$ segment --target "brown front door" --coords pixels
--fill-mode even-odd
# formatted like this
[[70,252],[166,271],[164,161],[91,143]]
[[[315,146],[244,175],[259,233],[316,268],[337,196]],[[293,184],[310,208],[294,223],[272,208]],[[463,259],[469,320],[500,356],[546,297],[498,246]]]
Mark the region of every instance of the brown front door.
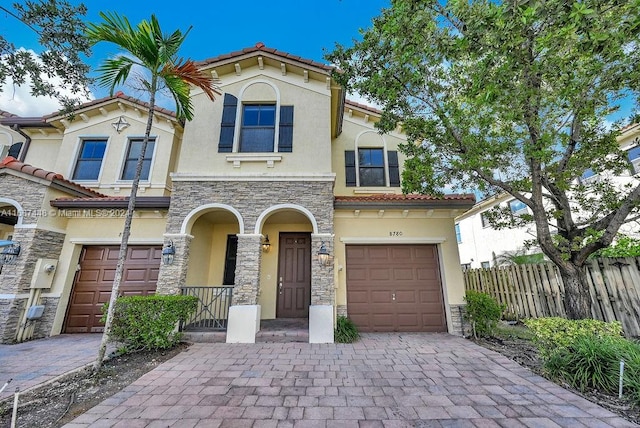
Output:
[[[80,333],[99,332],[103,331],[103,325],[100,321],[103,304],[109,300],[118,258],[119,246],[85,246],[82,251],[79,263],[80,270],[77,272],[66,317],[64,328],[64,333]],[[161,247],[151,246],[129,246],[119,295],[146,295],[155,293],[161,257]]]
[[308,318],[309,311],[311,288],[311,238],[309,233],[280,233],[279,250],[278,295],[276,317],[281,318]]

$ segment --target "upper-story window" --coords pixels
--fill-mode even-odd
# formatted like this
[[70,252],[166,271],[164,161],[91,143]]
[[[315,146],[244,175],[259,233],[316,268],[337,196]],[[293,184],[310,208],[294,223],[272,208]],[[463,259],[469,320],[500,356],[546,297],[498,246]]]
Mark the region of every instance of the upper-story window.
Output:
[[455,224],[455,231],[456,235],[457,243],[461,243],[462,241],[460,226],[460,224]]
[[[121,176],[121,180],[133,180],[134,177],[138,159],[142,148],[143,140],[142,138],[130,139],[129,142]],[[146,147],[140,179],[144,181],[148,180],[150,171],[151,163],[155,147],[155,139],[150,139]]]
[[358,148],[358,157],[356,160],[355,151],[345,151],[346,187],[353,187],[358,186],[365,187],[400,187],[400,181],[397,151],[387,151],[385,156],[385,152],[383,148]]
[[593,181],[597,179],[597,174],[591,168],[587,168],[580,177],[579,180],[582,184],[585,184],[589,182]]
[[481,213],[480,217],[481,219],[481,223],[483,228],[487,228],[491,226],[489,220],[488,216],[484,213]]
[[274,152],[275,123],[275,114],[276,108],[275,104],[243,104],[242,126],[241,130],[239,152]]
[[518,216],[524,214],[528,212],[526,204],[520,200],[514,199],[509,202],[509,204],[510,210],[512,215]]
[[107,144],[107,139],[83,139],[72,177],[75,180],[98,180]]
[[[238,98],[231,94],[226,93],[224,99],[220,135],[218,145],[218,152],[223,153],[239,152],[252,153],[279,152],[292,152],[293,142],[293,117],[294,107],[279,105],[272,103],[253,103],[247,102],[241,105],[239,125],[236,121],[238,110]],[[234,141],[237,133],[238,137],[236,146],[234,148]]]
[[631,171],[632,175],[640,173],[640,146],[637,146],[627,151],[628,157],[628,159],[631,164]]

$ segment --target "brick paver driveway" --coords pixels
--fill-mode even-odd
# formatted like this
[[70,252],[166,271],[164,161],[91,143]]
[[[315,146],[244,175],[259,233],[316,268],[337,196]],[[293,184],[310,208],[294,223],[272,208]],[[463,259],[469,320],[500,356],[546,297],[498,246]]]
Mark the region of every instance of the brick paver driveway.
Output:
[[198,344],[148,373],[124,390],[85,413],[66,427],[356,427],[437,427],[444,426],[467,427],[625,427],[634,425],[604,409],[536,375],[497,353],[484,349],[465,339],[444,334],[365,334],[359,343],[351,345],[338,344],[326,345],[298,343],[225,344],[219,343]]

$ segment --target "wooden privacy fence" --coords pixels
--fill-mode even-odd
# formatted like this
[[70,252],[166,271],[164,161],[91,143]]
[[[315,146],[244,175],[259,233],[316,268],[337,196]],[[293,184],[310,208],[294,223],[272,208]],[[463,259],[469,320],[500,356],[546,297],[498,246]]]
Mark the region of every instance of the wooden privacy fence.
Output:
[[[521,319],[553,316],[566,317],[563,304],[564,286],[557,268],[552,263],[543,263],[481,269],[471,269],[464,272],[465,289],[488,293],[507,308],[505,314]],[[626,336],[640,336],[640,257],[636,258],[601,258],[592,260],[585,268],[590,293],[592,300],[592,318],[606,321],[621,321]]]

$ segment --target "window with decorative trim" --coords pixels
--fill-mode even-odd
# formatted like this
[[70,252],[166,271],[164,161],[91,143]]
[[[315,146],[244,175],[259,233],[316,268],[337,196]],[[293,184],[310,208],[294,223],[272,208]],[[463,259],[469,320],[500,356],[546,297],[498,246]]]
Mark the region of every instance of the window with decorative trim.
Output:
[[400,183],[398,157],[397,151],[387,151],[385,156],[384,148],[358,148],[358,157],[356,160],[356,152],[352,150],[345,151],[345,165],[346,187],[399,187]]
[[[143,140],[142,138],[129,139],[127,151],[120,180],[133,180],[134,177],[138,159],[142,148]],[[149,180],[150,169],[155,147],[155,138],[150,138],[146,147],[140,179],[144,181]]]
[[98,180],[100,173],[104,156],[106,151],[107,139],[100,138],[96,139],[86,138],[81,141],[81,145],[71,179],[80,181],[85,180]]
[[[221,127],[218,145],[218,153],[231,153],[235,151],[245,153],[293,152],[293,130],[294,106],[278,105],[274,103],[254,103],[248,102],[241,104],[240,127],[236,127],[236,119],[239,102],[237,97],[228,93],[224,95]],[[237,128],[239,133],[237,146],[234,150],[234,140]],[[278,116],[279,111],[279,123],[276,123]],[[275,143],[277,133],[277,149]]]

